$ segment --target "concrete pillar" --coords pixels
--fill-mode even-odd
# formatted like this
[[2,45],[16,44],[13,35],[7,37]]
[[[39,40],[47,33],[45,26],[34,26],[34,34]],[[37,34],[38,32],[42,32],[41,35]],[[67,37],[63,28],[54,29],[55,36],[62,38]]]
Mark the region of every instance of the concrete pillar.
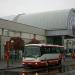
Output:
[[60,36],[62,37],[62,45],[64,45],[64,36]]
[[1,59],[1,35],[0,37],[0,61]]
[[1,36],[1,59],[4,59],[4,36]]

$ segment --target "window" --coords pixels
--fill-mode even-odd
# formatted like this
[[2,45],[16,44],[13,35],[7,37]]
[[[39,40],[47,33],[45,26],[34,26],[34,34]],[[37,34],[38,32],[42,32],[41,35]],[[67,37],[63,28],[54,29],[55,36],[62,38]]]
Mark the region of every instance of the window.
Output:
[[40,56],[40,47],[38,46],[25,46],[25,51],[24,49],[25,57],[35,57],[35,58]]
[[46,54],[51,53],[59,53],[63,51],[63,48],[57,47],[41,47],[41,54],[45,54],[48,53]]
[[4,30],[3,36],[4,35],[5,36],[9,36],[9,31],[5,29]]
[[42,47],[40,48],[41,52],[41,56],[42,54],[46,54],[50,53],[50,49],[51,51],[50,47]]

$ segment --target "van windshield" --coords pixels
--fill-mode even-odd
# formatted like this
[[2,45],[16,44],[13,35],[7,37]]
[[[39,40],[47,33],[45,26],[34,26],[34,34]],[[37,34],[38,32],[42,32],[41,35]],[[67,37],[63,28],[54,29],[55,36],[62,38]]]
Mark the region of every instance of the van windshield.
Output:
[[25,46],[24,55],[24,57],[32,57],[36,58],[40,56],[40,47],[38,46]]

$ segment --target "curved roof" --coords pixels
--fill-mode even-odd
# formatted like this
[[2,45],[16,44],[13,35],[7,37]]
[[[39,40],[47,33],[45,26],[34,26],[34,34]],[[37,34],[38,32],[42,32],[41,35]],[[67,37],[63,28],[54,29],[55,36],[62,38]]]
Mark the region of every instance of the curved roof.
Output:
[[0,17],[3,19],[13,21],[14,19],[17,15],[12,15],[8,16]]
[[[14,21],[20,23],[25,24],[36,27],[41,28],[48,30],[53,30],[62,29],[66,29],[70,28],[70,27],[69,23],[70,19],[71,16],[75,16],[75,12],[72,11],[75,11],[75,9],[71,8],[73,9],[58,10],[54,11],[43,12],[34,14],[27,15],[23,13],[24,14],[20,14],[14,17],[13,20]],[[69,16],[70,16],[70,17],[69,18]]]
[[67,28],[68,16],[70,15],[70,11],[72,11],[72,9],[66,10],[67,9],[63,10],[59,10],[55,11],[44,12],[35,14],[31,14],[29,15],[23,14],[17,15],[14,19],[15,22],[17,22],[29,25],[41,28],[49,30],[56,29],[66,29]]

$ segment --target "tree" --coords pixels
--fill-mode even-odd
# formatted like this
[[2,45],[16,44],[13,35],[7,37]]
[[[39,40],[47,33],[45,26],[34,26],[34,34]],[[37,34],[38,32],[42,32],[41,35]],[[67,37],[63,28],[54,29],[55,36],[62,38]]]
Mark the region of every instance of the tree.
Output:
[[[12,37],[11,36],[10,41],[13,46],[13,49],[18,50],[20,50],[24,48],[24,39],[23,41],[21,37]],[[13,42],[12,43],[12,41],[13,41]]]

